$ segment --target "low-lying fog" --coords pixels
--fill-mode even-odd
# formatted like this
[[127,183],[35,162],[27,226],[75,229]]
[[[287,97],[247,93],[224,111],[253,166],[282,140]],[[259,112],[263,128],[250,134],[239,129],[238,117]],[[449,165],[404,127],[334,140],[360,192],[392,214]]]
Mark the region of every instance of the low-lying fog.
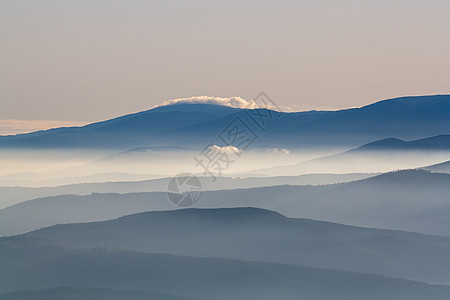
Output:
[[[207,156],[200,154],[201,150],[167,151],[156,150],[155,151],[143,148],[124,152],[104,151],[20,151],[1,151],[0,166],[0,186],[49,186],[85,182],[136,180],[173,176],[179,173],[192,173],[199,174],[204,173],[204,169],[196,163],[195,157],[207,164]],[[227,175],[248,172],[255,169],[268,168],[280,165],[290,165],[329,154],[336,151],[311,151],[293,152],[283,149],[272,149],[265,151],[251,151],[243,152],[238,155],[230,149],[223,151],[221,159],[218,163],[209,165],[210,170],[217,174],[220,167],[222,175]]]
[[[1,151],[0,166],[0,186],[25,186],[36,187],[91,182],[132,181],[168,177],[181,173],[190,173],[209,176],[205,173],[205,169],[216,175],[220,172],[222,176],[244,177],[273,176],[292,176],[304,174],[331,173],[335,174],[356,173],[379,173],[403,169],[423,167],[450,160],[450,152],[344,152],[349,149],[321,149],[294,151],[286,149],[251,150],[237,153],[230,149],[220,149],[220,153],[191,150],[176,151],[170,150],[152,150],[143,148],[124,152],[106,151],[5,151]],[[208,166],[209,158],[216,156]]]

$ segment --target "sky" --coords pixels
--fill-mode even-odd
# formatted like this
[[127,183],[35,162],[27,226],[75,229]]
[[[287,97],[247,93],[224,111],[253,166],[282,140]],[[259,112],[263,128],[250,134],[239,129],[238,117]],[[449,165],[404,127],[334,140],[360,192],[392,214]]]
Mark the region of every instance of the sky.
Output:
[[22,121],[33,122],[49,120],[73,123],[92,122],[151,108],[171,99],[201,96],[253,98],[263,90],[279,105],[293,110],[342,108],[360,106],[380,100],[399,96],[450,93],[450,1],[402,1],[338,1],[326,0],[304,1],[257,1],[241,0],[237,1],[103,0],[43,0],[37,1],[1,0],[0,7],[0,119],[9,124]]

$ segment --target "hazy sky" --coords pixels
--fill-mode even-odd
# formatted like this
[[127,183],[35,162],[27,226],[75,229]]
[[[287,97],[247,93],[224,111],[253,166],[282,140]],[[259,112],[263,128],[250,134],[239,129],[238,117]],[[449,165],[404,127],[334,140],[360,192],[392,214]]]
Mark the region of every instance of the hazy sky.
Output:
[[40,1],[1,0],[0,8],[0,119],[86,121],[94,121],[150,108],[168,99],[204,95],[228,97],[237,96],[251,100],[262,89],[281,105],[297,108],[358,106],[386,98],[407,95],[450,93],[450,1],[392,1],[333,1],[329,0],[301,1],[167,1],[62,0]]

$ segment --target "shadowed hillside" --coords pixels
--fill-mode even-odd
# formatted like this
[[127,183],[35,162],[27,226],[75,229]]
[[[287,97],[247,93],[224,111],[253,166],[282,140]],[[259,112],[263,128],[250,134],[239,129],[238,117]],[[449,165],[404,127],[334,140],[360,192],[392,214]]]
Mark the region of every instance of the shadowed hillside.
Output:
[[[1,199],[0,208],[4,208],[27,200],[51,196],[64,195],[88,195],[94,193],[128,193],[162,191],[166,191],[170,178],[157,179],[138,181],[107,182],[74,184],[51,187],[0,187],[0,191]],[[365,174],[359,173],[357,174],[313,174],[294,176],[264,177],[254,177],[240,178],[220,177],[214,182],[208,177],[199,177],[203,190],[219,190],[281,185],[313,185],[330,184],[353,181],[370,177],[377,174]]]
[[107,289],[103,288],[64,287],[58,287],[60,288],[46,289],[36,289],[19,291],[11,293],[0,295],[0,300],[59,300],[63,299],[66,300],[139,300],[145,299],[153,300],[194,300],[194,298],[190,298],[178,296],[168,295],[148,291]]
[[[450,287],[433,285],[366,274],[288,265],[214,258],[201,258],[122,251],[114,251],[100,248],[84,249],[54,248],[55,254],[49,255],[43,260],[33,261],[39,248],[32,245],[24,247],[6,239],[0,239],[1,260],[9,259],[11,252],[15,260],[29,262],[17,268],[0,269],[0,289],[4,292],[33,289],[46,289],[64,286],[95,287],[105,289],[135,290],[146,291],[204,299],[334,299],[338,300],[359,299],[371,300],[380,299],[392,300],[405,299],[448,299]],[[55,293],[62,292],[92,295],[92,292],[113,294],[109,299],[122,295],[125,291],[73,289],[51,289],[40,293]],[[126,295],[132,297],[120,299],[132,299],[138,292],[129,291]],[[33,293],[23,291],[18,293],[29,295]],[[87,299],[78,296],[69,299]],[[157,299],[173,299],[166,296]],[[42,248],[44,242],[39,242]]]
[[450,239],[403,232],[361,228],[304,219],[292,219],[271,211],[253,208],[233,208],[229,209],[198,210],[193,209],[159,212],[149,212],[132,215],[109,221],[92,223],[58,225],[25,234],[25,236],[56,241],[60,243],[82,247],[103,247],[115,249],[130,249],[155,253],[166,253],[210,257],[219,257],[294,264],[378,274],[430,282],[450,283]]

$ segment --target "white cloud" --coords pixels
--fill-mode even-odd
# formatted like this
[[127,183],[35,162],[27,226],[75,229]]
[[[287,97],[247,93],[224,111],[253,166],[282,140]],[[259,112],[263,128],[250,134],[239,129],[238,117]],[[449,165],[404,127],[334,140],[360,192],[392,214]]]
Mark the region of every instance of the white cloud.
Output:
[[238,148],[231,145],[222,147],[215,145],[213,145],[209,147],[210,150],[214,152],[217,152],[230,154],[235,153],[237,154],[243,151]]
[[272,149],[267,149],[267,151],[275,154],[285,154],[287,155],[291,153],[292,152],[288,149],[270,148]]
[[240,97],[224,97],[202,96],[194,96],[196,97],[183,98],[168,100],[163,102],[163,106],[167,105],[178,104],[210,104],[226,106],[237,108],[246,108],[250,109],[259,108],[253,100],[248,101]]
[[281,105],[278,109],[273,106],[265,106],[264,103],[258,103],[253,100],[247,100],[240,97],[225,97],[203,96],[193,96],[195,97],[181,98],[168,100],[163,102],[162,106],[177,104],[210,104],[226,106],[236,108],[247,109],[266,108],[274,110],[279,110],[285,112],[294,112],[316,110],[322,111],[339,110],[339,108],[335,107],[321,106],[304,103],[305,104],[295,104],[291,106],[285,106]]

